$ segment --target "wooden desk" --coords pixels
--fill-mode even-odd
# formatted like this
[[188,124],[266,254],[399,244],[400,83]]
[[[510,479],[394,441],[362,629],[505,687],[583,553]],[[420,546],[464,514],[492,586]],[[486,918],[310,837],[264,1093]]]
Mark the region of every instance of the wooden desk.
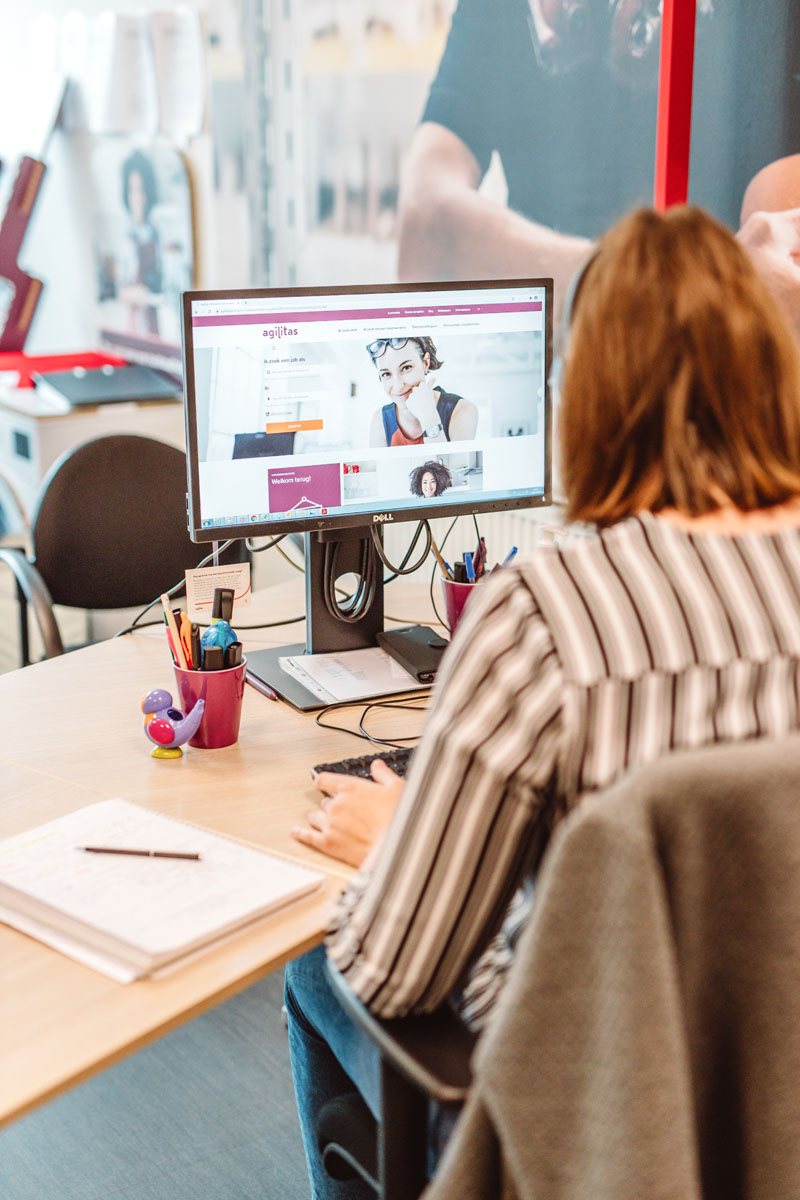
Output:
[[[343,733],[320,730],[313,718],[246,688],[239,744],[219,751],[187,751],[180,760],[155,761],[142,730],[140,699],[153,686],[172,687],[172,674],[161,635],[151,631],[98,645],[0,677],[0,837],[6,837],[98,799],[116,795],[259,845],[326,870],[325,894],[306,899],[159,979],[119,985],[6,926],[0,925],[0,1124],[8,1122],[245,987],[320,941],[330,903],[350,871],[291,840],[288,831],[316,801],[308,770],[315,763],[366,752],[366,745]],[[387,591],[387,610],[397,615],[426,618],[423,586]],[[259,601],[278,618],[298,609],[301,588],[292,582],[269,590]],[[375,730],[415,733],[423,716],[389,711],[376,715]],[[297,638],[300,625],[261,634],[241,634],[246,647]]]

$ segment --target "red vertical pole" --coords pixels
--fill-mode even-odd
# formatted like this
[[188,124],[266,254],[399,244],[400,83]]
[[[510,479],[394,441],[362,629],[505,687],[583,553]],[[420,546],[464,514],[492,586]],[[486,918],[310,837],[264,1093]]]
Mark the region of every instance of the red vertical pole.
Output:
[[663,0],[660,58],[654,201],[655,208],[662,211],[671,205],[685,203],[688,192],[696,6],[696,0]]

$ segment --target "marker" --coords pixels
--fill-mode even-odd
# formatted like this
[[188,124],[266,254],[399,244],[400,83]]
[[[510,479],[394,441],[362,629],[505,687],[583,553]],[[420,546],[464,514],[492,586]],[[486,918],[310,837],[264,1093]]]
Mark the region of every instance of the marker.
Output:
[[469,582],[475,582],[476,578],[473,562],[472,555],[468,550],[464,554],[464,562],[467,580]]
[[518,551],[517,547],[514,545],[501,564],[501,567],[506,567],[510,563],[517,553]]
[[216,588],[214,592],[212,606],[212,623],[217,620],[223,620],[229,623],[232,619],[234,600],[234,589],[222,588]]
[[194,662],[192,653],[191,634],[192,624],[185,612],[180,610],[176,619],[178,626],[180,640],[187,663],[187,669],[194,669]]
[[169,604],[169,597],[165,594],[161,594],[161,601],[166,623],[170,634],[173,652],[178,665],[182,669],[187,670],[187,665],[186,659],[175,619]]
[[226,669],[235,667],[241,664],[243,655],[242,644],[240,641],[234,641],[224,650],[224,665]]
[[165,851],[89,846],[83,846],[75,848],[85,852],[104,854],[109,854],[163,858],[200,861],[202,857],[196,853],[169,852]]
[[483,560],[482,539],[479,538],[473,557],[473,567],[477,579],[483,574]]
[[202,667],[202,654],[200,634],[198,624],[192,623],[190,632],[191,646],[192,668],[199,671]]
[[224,665],[224,652],[222,646],[213,646],[207,645],[203,647],[203,671],[215,671],[223,669]]

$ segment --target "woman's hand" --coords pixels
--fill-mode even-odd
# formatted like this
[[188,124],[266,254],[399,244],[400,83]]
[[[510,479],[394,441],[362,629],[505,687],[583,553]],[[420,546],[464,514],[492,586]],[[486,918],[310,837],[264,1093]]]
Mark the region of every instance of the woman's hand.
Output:
[[424,430],[440,422],[440,417],[438,412],[435,385],[430,375],[426,375],[412,390],[406,399],[406,406],[413,416],[417,418]]
[[370,765],[374,782],[359,777],[330,772],[319,773],[313,784],[323,794],[318,807],[307,814],[308,826],[292,828],[291,835],[298,841],[353,866],[360,866],[373,846],[381,837],[389,824],[404,787],[404,782],[380,759]]

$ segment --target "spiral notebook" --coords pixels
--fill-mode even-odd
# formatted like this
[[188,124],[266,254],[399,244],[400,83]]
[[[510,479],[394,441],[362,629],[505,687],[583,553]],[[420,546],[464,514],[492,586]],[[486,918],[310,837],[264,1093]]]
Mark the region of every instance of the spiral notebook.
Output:
[[[118,799],[107,799],[90,805],[0,843],[0,920],[123,983],[164,970],[262,917],[319,889],[324,878],[320,873],[232,839]],[[83,846],[155,850],[162,852],[199,855],[198,859],[85,852]]]

